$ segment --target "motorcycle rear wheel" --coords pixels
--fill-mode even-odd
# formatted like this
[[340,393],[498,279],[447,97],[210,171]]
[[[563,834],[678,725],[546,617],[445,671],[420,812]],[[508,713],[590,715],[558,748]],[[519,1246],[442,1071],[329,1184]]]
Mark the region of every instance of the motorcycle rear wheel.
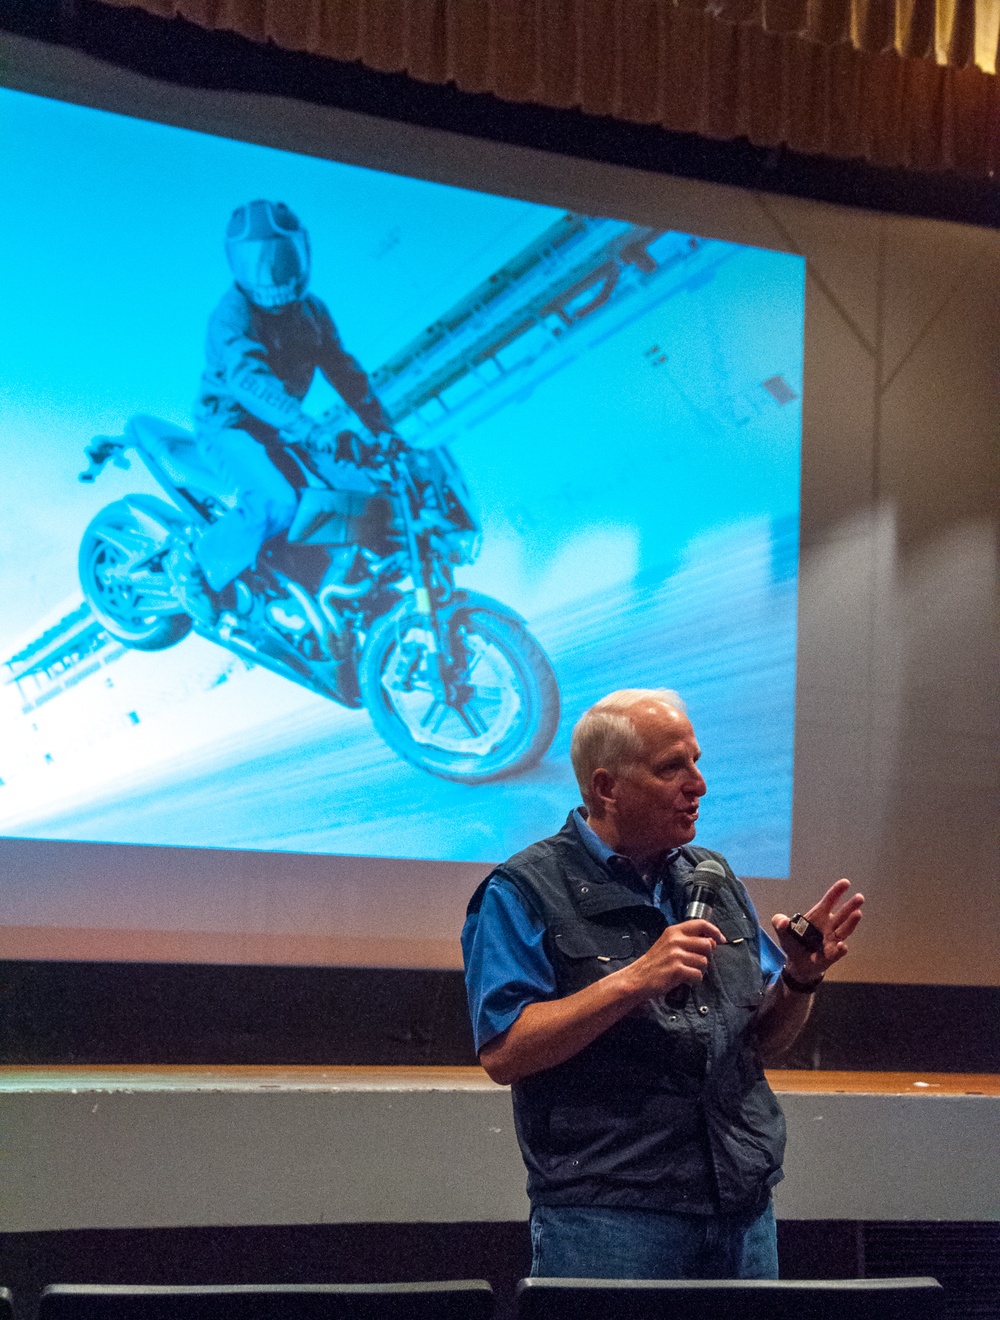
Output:
[[151,651],[165,649],[181,641],[191,631],[192,619],[180,610],[165,573],[140,566],[133,573],[129,567],[130,556],[120,543],[123,538],[140,547],[145,541],[151,554],[156,549],[127,506],[122,504],[108,506],[93,519],[84,534],[79,553],[78,566],[82,589],[94,615],[112,638],[132,649]]
[[428,664],[435,663],[427,648],[426,622],[408,600],[372,626],[359,663],[359,682],[364,703],[379,734],[393,750],[410,763],[441,778],[469,784],[485,783],[525,772],[540,761],[552,743],[559,722],[560,698],[557,681],[547,656],[530,632],[512,613],[484,597],[456,609],[447,624],[470,658],[465,680],[474,692],[460,712],[437,700],[428,677]]

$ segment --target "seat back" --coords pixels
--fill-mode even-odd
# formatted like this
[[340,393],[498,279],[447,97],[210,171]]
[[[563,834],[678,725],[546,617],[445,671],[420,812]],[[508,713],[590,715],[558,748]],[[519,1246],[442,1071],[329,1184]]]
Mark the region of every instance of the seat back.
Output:
[[725,1280],[721,1281],[635,1281],[531,1278],[520,1281],[517,1291],[517,1320],[943,1320],[944,1290],[934,1278],[861,1279],[818,1281]]
[[494,1294],[485,1280],[420,1283],[179,1286],[86,1285],[54,1285],[43,1290],[38,1320],[491,1320]]

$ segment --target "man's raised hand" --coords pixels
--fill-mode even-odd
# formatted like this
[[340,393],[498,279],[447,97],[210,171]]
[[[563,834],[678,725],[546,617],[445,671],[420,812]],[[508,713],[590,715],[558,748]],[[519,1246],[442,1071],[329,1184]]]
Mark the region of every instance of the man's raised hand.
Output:
[[817,903],[804,914],[823,936],[823,946],[811,953],[790,930],[790,918],[781,912],[772,916],[772,924],[787,958],[787,970],[795,980],[806,983],[818,980],[835,963],[848,954],[847,942],[861,921],[864,896],[858,892],[846,897],[852,882],[843,878],[834,883]]

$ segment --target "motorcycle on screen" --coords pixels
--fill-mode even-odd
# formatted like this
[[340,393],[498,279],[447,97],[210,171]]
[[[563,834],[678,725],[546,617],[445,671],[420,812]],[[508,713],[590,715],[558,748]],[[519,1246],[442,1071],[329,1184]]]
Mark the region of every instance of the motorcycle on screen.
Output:
[[109,461],[128,467],[123,451],[133,449],[174,502],[136,493],[108,505],[95,516],[84,533],[78,563],[83,590],[94,614],[113,638],[136,651],[172,647],[191,631],[351,709],[365,707],[384,742],[414,766],[446,779],[473,784],[511,776],[534,766],[550,747],[559,719],[559,689],[549,660],[518,614],[497,600],[454,586],[453,569],[476,559],[481,534],[462,475],[447,447],[368,446],[350,432],[341,432],[331,455],[290,444],[283,447],[283,469],[300,489],[296,517],[287,532],[266,542],[255,563],[226,588],[216,617],[191,617],[169,572],[169,556],[196,543],[198,532],[233,507],[236,499],[203,464],[194,435],[153,417],[136,416],[119,438],[97,437],[86,451],[91,464],[79,479],[92,482]]

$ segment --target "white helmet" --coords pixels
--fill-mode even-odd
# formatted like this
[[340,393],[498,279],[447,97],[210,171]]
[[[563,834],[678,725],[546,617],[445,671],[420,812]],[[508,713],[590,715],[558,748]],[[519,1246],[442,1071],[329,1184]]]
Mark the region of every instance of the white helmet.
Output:
[[303,298],[308,283],[310,266],[309,236],[296,216],[284,203],[258,199],[235,208],[226,230],[226,253],[236,284],[253,303],[265,309],[277,309]]

